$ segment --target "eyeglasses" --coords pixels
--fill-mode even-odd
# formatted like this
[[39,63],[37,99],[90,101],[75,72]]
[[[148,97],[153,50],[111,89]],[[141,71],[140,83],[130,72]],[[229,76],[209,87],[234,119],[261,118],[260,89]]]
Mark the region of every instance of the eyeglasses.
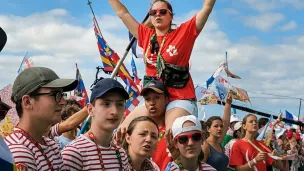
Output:
[[67,96],[67,94],[60,91],[53,91],[55,92],[43,93],[37,93],[32,96],[38,96],[45,95],[54,96],[56,102],[59,103],[63,97],[65,100]]
[[198,132],[197,133],[182,135],[176,137],[177,141],[181,144],[184,144],[188,143],[188,140],[191,139],[196,142],[202,140],[202,133]]
[[150,16],[156,16],[154,15],[158,14],[162,16],[166,15],[168,11],[172,16],[172,12],[170,10],[166,9],[157,9],[155,10],[150,10],[149,13]]
[[8,110],[0,109],[0,121],[3,120],[8,112]]

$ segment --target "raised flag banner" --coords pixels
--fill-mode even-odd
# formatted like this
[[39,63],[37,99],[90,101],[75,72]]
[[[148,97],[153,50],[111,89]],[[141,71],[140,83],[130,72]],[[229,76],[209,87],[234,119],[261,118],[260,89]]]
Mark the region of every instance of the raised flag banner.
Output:
[[224,101],[226,97],[228,92],[229,92],[231,86],[229,82],[220,76],[219,76],[215,79],[216,89],[217,89],[219,98],[223,101]]
[[[292,114],[286,110],[285,111],[286,115],[286,119],[297,121],[298,121],[298,117]],[[297,126],[287,122],[286,121],[286,125],[291,126],[295,128],[297,128]]]
[[213,92],[203,87],[199,86],[197,86],[195,90],[197,99],[198,99],[198,103],[202,105],[215,104],[217,104],[217,102],[219,99],[219,97]]
[[[138,42],[136,39],[132,45],[132,52],[133,56],[135,56],[137,58],[143,58],[144,56],[143,50],[142,48],[138,46]],[[129,38],[130,42],[131,40],[133,37],[133,36],[129,31]]]
[[[130,98],[126,103],[126,109],[125,116],[127,116],[139,103],[142,97],[140,96],[140,92],[136,84],[132,79],[131,75],[130,74],[124,64],[122,64],[119,69],[118,71],[118,75],[123,81],[126,85],[127,86],[127,90],[130,96]],[[96,37],[98,42],[98,46],[100,53],[100,54],[104,55],[105,59],[107,59],[107,64],[113,67],[115,67],[120,59],[120,58],[116,52],[112,49],[109,46],[105,40],[102,35],[98,30],[96,26],[97,26],[97,22],[95,18],[93,18],[94,20],[94,29]]]
[[85,88],[85,86],[81,75],[77,64],[76,65],[76,80],[78,80],[78,84],[74,91],[74,96],[82,98],[78,100],[78,102],[83,108],[88,102],[89,104],[89,100],[87,92]]
[[140,90],[141,90],[141,86],[140,83],[141,81],[138,76],[137,71],[136,65],[133,56],[131,60],[132,74],[134,79],[133,80]]
[[251,103],[247,91],[246,91],[243,89],[237,87],[231,86],[232,97],[233,99],[248,103]]
[[20,73],[25,69],[29,68],[34,66],[34,64],[31,58],[26,56],[28,55],[26,54],[23,59],[19,68],[17,72]]
[[220,74],[222,71],[223,70],[225,69],[226,63],[224,62],[222,62],[219,66],[218,68],[210,78],[206,81],[207,89],[209,88],[209,87],[213,82]]
[[268,130],[271,130],[270,126],[269,126],[273,119],[273,115],[272,114],[268,122],[262,129],[260,133],[256,139],[257,140],[263,140]]

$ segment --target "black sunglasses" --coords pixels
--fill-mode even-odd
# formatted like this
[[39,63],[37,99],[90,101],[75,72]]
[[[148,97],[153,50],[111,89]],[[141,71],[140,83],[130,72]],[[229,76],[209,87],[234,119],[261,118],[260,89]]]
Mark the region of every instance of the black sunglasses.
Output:
[[65,100],[67,96],[67,94],[60,91],[53,91],[55,92],[43,93],[37,93],[31,96],[38,96],[45,95],[54,96],[56,102],[59,103],[63,97]]
[[196,142],[202,140],[202,133],[197,132],[197,133],[182,135],[181,135],[176,138],[177,140],[180,144],[184,144],[188,143],[189,139],[191,139]]
[[163,16],[167,14],[168,11],[172,16],[171,10],[170,12],[168,9],[157,9],[155,10],[150,10],[149,13],[150,16],[154,16],[158,13]]

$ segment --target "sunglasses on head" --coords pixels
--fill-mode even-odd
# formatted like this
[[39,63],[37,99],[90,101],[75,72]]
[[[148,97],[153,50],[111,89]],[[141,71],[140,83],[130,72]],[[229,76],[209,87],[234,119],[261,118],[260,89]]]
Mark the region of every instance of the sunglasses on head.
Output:
[[197,133],[187,134],[181,135],[176,137],[176,139],[180,144],[184,144],[188,143],[189,139],[191,139],[196,142],[202,140],[202,133],[200,132],[195,132]]
[[155,10],[150,10],[149,13],[150,16],[156,16],[154,15],[158,14],[163,16],[167,14],[168,11],[172,16],[171,10],[170,12],[168,9],[157,9]]

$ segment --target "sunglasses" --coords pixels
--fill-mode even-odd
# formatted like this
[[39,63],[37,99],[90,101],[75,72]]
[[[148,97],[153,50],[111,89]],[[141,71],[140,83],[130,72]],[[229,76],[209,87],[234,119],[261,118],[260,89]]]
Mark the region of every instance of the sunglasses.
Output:
[[198,133],[189,134],[181,135],[176,137],[177,141],[181,144],[185,144],[188,143],[189,139],[191,139],[196,142],[200,141],[201,139],[202,141],[202,133],[200,132],[196,132]]
[[156,16],[154,15],[158,14],[162,16],[166,15],[168,11],[171,15],[172,15],[171,11],[167,9],[158,9],[154,10],[150,10],[149,13],[150,16]]

